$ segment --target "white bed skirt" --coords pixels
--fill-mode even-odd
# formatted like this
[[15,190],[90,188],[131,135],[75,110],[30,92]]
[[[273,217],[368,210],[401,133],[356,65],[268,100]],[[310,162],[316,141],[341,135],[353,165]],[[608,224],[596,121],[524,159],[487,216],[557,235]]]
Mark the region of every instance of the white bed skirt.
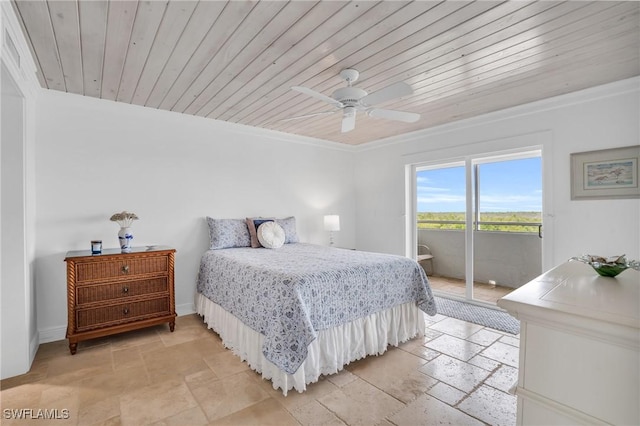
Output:
[[342,370],[345,365],[369,355],[380,355],[386,351],[389,344],[394,346],[418,336],[423,336],[425,327],[423,313],[414,303],[406,303],[346,324],[318,332],[318,338],[309,345],[307,358],[294,375],[281,370],[263,356],[262,349],[264,336],[250,328],[233,315],[198,292],[196,298],[196,309],[210,328],[217,332],[225,345],[257,372],[262,374],[263,379],[271,380],[275,389],[281,388],[285,397],[289,389],[295,389],[299,392],[306,391],[306,385],[317,381],[321,375],[333,374]]

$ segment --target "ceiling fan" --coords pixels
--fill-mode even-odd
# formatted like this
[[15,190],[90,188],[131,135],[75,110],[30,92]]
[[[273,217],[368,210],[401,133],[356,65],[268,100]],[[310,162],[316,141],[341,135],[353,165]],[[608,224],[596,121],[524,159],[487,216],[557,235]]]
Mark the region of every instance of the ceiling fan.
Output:
[[369,117],[382,118],[410,123],[420,120],[420,114],[402,111],[374,108],[373,105],[404,96],[412,94],[413,90],[407,83],[401,82],[392,84],[370,94],[366,91],[352,86],[359,76],[359,72],[354,69],[345,69],[340,72],[340,77],[347,81],[347,87],[339,88],[332,93],[331,97],[302,86],[293,86],[291,89],[323,101],[335,107],[335,110],[292,117],[281,121],[287,121],[334,113],[341,110],[343,114],[342,123],[342,133],[349,132],[355,128],[356,115],[357,111],[365,112]]

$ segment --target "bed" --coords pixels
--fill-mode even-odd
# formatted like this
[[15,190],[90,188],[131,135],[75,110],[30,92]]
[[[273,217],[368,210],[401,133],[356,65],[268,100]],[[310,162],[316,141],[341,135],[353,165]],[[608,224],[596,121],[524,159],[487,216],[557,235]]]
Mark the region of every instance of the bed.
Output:
[[283,230],[283,244],[275,248],[260,247],[252,238],[258,229],[267,228],[256,221],[252,234],[250,219],[208,219],[211,237],[211,248],[202,255],[197,285],[196,311],[213,330],[219,334],[224,344],[264,378],[272,381],[274,389],[281,388],[285,396],[291,388],[303,393],[307,384],[317,381],[320,376],[336,373],[353,360],[384,353],[389,345],[394,346],[424,333],[424,313],[435,315],[436,307],[424,270],[413,260],[399,256],[327,247],[299,242],[295,230],[295,218],[273,220],[282,226],[272,225]]

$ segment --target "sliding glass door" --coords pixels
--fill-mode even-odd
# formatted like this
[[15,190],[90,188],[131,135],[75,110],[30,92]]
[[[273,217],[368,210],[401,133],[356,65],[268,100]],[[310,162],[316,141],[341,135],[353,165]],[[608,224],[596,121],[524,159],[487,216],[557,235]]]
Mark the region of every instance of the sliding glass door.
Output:
[[[467,158],[457,162],[417,165],[415,172],[417,258],[429,276],[435,292],[462,299],[493,304],[501,297],[541,273],[542,245],[542,176],[540,151],[530,151],[506,155],[489,155]],[[420,255],[428,252],[432,257]]]

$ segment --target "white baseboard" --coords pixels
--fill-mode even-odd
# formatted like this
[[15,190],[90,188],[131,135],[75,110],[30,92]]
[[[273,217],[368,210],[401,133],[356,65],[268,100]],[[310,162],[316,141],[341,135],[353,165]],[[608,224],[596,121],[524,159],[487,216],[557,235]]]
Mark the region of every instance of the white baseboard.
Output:
[[195,304],[193,303],[186,303],[188,304],[177,305],[176,308],[176,312],[178,316],[190,315],[196,312],[195,309]]
[[62,340],[64,340],[66,336],[66,326],[60,326],[58,327],[53,327],[46,329],[38,331],[39,337],[39,344],[47,343]]
[[[66,326],[61,326],[57,327],[54,327],[38,331],[38,335],[32,340],[32,348],[36,348],[33,354],[35,357],[35,352],[40,344],[63,340],[66,338]],[[195,305],[192,303],[188,303],[176,306],[176,312],[178,316],[189,315],[195,313]],[[38,342],[35,340],[39,336]]]

